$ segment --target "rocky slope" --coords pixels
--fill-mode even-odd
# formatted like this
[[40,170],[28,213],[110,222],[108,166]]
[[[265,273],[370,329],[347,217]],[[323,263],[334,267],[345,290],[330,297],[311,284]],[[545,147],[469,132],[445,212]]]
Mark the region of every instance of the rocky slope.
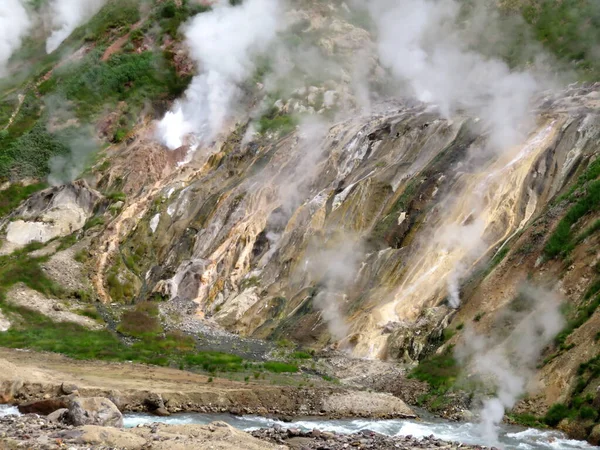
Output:
[[[196,51],[182,24],[195,15],[210,14],[201,2],[150,1],[142,8],[132,0],[108,3],[50,56],[40,55],[40,43],[33,38],[12,61],[14,68],[31,63],[32,73],[23,85],[7,80],[3,93],[0,174],[7,181],[0,192],[2,242],[0,275],[0,345],[55,351],[77,357],[136,361],[206,370],[210,364],[193,356],[199,350],[217,350],[244,356],[249,376],[265,360],[292,357],[295,344],[306,350],[336,350],[348,356],[389,361],[394,377],[422,362],[415,375],[431,384],[434,394],[460,400],[458,408],[479,407],[470,394],[446,393],[455,383],[484,397],[495,389],[481,386],[475,376],[478,356],[461,359],[466,369],[461,377],[454,356],[477,336],[493,336],[482,347],[500,348],[513,341],[544,341],[527,355],[525,385],[513,398],[528,397],[516,405],[515,413],[545,416],[552,404],[562,404],[561,413],[543,419],[585,438],[597,421],[596,389],[600,383],[598,244],[600,85],[591,83],[537,90],[528,103],[519,97],[524,67],[537,65],[507,41],[500,52],[488,41],[479,41],[481,56],[472,57],[473,36],[468,26],[448,35],[448,44],[465,37],[468,61],[495,61],[488,74],[501,65],[510,83],[504,92],[494,88],[480,96],[474,81],[462,91],[460,107],[446,108],[420,95],[421,102],[400,94],[407,90],[387,60],[382,19],[344,3],[301,2],[285,12],[271,57],[265,53],[240,65],[250,73],[236,81],[237,106],[208,140],[187,134],[174,146],[160,136],[161,120],[187,88],[203,81],[190,78],[215,61],[195,61]],[[565,48],[568,31],[556,26],[556,36],[543,32],[555,18],[545,2],[501,2],[504,8],[522,12],[544,44],[562,58],[577,54],[584,60],[592,53],[588,45]],[[321,363],[311,360],[288,369],[345,379],[348,383],[390,391],[416,402],[437,403],[378,379],[368,370],[359,375],[333,358]],[[556,298],[564,305],[564,323],[546,337],[543,324],[522,329]],[[588,78],[593,78],[595,63],[578,61]],[[243,370],[237,359],[224,369]],[[48,175],[52,188],[36,183]],[[64,323],[64,333],[57,333],[56,321]]]

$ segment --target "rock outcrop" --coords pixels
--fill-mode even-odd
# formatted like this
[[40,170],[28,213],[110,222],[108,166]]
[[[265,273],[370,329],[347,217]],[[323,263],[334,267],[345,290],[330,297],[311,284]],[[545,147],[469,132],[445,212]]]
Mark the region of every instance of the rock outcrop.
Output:
[[91,215],[98,201],[102,198],[101,194],[90,188],[86,182],[81,180],[73,183],[47,189],[33,195],[21,206],[12,212],[6,223],[6,234],[7,248],[2,251],[12,250],[32,242],[47,242],[54,238],[68,235],[83,228],[87,220]]

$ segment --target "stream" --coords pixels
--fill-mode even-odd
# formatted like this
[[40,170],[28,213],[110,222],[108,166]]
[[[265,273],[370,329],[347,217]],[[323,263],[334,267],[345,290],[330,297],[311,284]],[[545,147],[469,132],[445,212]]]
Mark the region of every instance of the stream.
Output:
[[[452,422],[428,416],[423,420],[409,420],[401,419],[387,420],[349,419],[333,420],[318,418],[306,418],[287,423],[273,419],[257,416],[235,416],[228,414],[212,414],[186,413],[176,414],[169,417],[159,417],[142,413],[130,413],[124,415],[124,425],[129,428],[154,422],[170,424],[206,424],[216,421],[223,421],[243,431],[251,431],[255,429],[269,427],[277,424],[285,428],[298,428],[304,431],[315,429],[343,434],[353,433],[367,429],[387,436],[408,435],[423,437],[432,435],[440,439],[475,445],[483,443],[477,424]],[[541,430],[503,424],[500,429],[499,446],[505,450],[523,450],[556,449],[564,450],[579,449],[599,449],[584,441],[570,440],[562,433],[552,430]],[[11,414],[19,414],[16,407],[0,404],[0,417]]]
[[[239,429],[246,431],[268,427],[278,424],[285,428],[298,428],[304,431],[315,429],[343,434],[352,433],[367,429],[382,434],[392,436],[398,435],[424,437],[432,435],[440,439],[474,445],[483,443],[477,423],[451,422],[431,417],[422,420],[379,420],[357,419],[330,420],[319,418],[307,418],[287,423],[259,416],[244,416],[240,417],[227,414],[209,414],[186,413],[165,417],[158,417],[145,414],[125,414],[125,426],[129,427],[154,422],[173,424],[207,424],[216,420],[223,421]],[[500,429],[499,446],[506,450],[521,450],[554,449],[566,450],[575,449],[595,449],[599,448],[582,441],[568,439],[563,433],[551,430],[541,430],[508,425],[502,425]]]

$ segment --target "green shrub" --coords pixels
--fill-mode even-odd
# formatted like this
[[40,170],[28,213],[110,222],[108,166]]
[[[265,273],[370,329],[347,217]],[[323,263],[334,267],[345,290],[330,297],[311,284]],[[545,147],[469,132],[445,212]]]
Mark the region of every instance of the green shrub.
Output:
[[579,417],[584,420],[590,420],[595,421],[598,417],[598,413],[594,407],[587,405],[583,405],[579,410]]
[[450,349],[441,355],[435,355],[428,357],[419,363],[412,371],[409,375],[410,378],[414,378],[426,382],[431,386],[432,390],[439,393],[447,391],[454,383],[459,373],[460,368]]
[[29,177],[44,178],[49,172],[49,168],[48,164],[51,158],[57,156],[70,154],[70,148],[54,135],[48,133],[44,121],[38,121],[31,129],[15,140],[5,145],[2,145],[5,149],[0,157],[0,178],[9,179]]
[[560,421],[568,417],[570,413],[569,408],[565,405],[561,403],[557,403],[552,405],[544,417],[544,422],[548,425],[552,427],[556,427]]

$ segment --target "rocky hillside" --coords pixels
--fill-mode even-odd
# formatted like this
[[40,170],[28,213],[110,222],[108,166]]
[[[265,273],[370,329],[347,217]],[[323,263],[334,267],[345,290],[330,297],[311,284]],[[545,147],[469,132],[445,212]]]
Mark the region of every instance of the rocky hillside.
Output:
[[[600,383],[599,303],[600,93],[598,60],[600,11],[592,1],[533,1],[478,5],[450,0],[415,8],[411,1],[360,3],[306,1],[285,5],[269,0],[231,2],[107,0],[79,21],[61,44],[47,55],[53,7],[45,1],[24,3],[31,27],[6,63],[0,98],[0,206],[2,237],[0,261],[0,346],[52,351],[84,359],[131,360],[190,369],[281,373],[299,370],[329,377],[336,374],[323,366],[298,363],[323,349],[399,365],[430,385],[432,391],[416,400],[440,412],[449,406],[442,398],[461,398],[460,407],[486,410],[491,397],[513,413],[512,419],[567,428],[575,437],[586,438],[598,420],[596,390]],[[404,19],[422,28],[398,34]]]

